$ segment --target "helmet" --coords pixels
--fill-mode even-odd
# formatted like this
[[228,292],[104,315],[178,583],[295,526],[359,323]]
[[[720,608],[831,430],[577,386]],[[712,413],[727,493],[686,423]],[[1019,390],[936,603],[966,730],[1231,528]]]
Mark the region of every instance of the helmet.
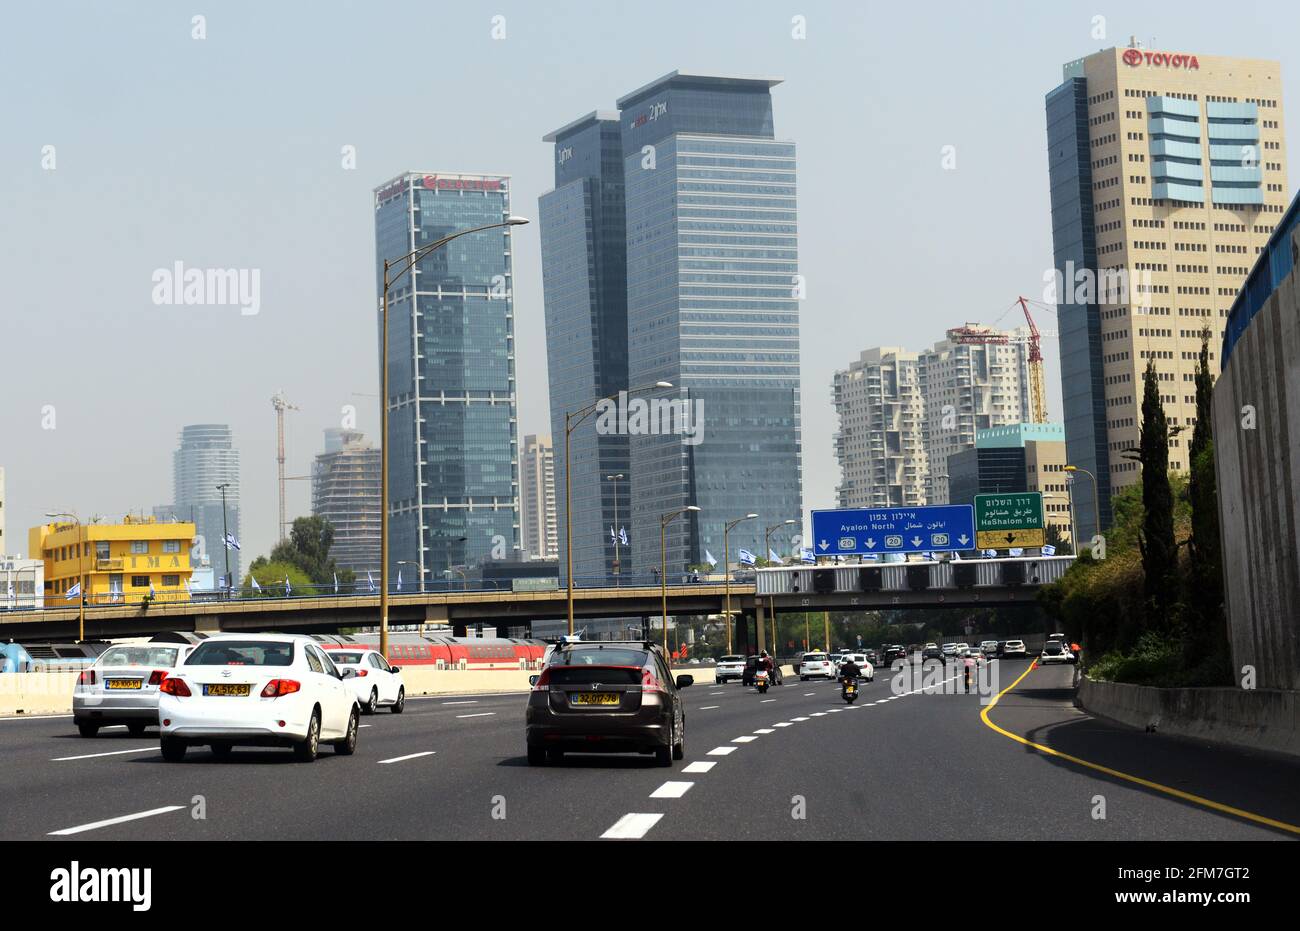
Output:
[[765,650],[761,650],[759,655],[761,656],[759,657],[767,657],[768,655],[767,651]]

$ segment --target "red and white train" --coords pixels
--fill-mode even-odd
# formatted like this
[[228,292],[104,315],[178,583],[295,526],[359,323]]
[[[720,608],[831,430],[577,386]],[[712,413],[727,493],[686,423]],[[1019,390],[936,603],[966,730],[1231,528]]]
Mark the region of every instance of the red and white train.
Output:
[[[474,670],[535,668],[541,665],[548,645],[545,641],[536,639],[490,638],[466,638],[426,635],[410,632],[389,633],[387,659],[391,664],[399,666],[428,666]],[[327,650],[363,647],[378,650],[379,634],[349,635],[317,634],[311,635]]]

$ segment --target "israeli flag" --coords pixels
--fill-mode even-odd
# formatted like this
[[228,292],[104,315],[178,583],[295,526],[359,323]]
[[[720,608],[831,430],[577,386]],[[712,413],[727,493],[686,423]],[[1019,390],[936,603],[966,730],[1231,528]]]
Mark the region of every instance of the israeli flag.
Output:
[[149,594],[150,598],[156,597],[155,589],[152,581],[150,581],[149,588]]
[[227,531],[225,535],[225,545],[227,549],[233,549],[237,551],[240,550],[240,546],[233,534]]
[[399,567],[399,572],[397,578],[396,589],[399,593],[402,589],[403,584],[402,579],[402,573]]
[[65,595],[65,600],[72,600],[78,597],[81,592],[80,584],[78,580],[71,588],[69,588]]
[[1056,548],[1052,545],[1046,544],[1041,547],[1041,554],[1044,556],[1054,556],[1056,552]]
[[716,568],[717,562],[710,552],[706,548],[705,560],[711,567]]
[[369,569],[367,572],[367,577],[368,585],[370,593],[375,593],[377,590],[375,582],[372,573]]
[[862,559],[863,558],[869,561],[879,561],[880,557],[880,554],[874,553],[868,553],[863,555]]
[[805,564],[815,564],[816,558],[812,548],[804,547],[806,548],[801,548],[800,555],[801,562]]
[[625,546],[629,545],[628,535],[625,526],[619,529],[619,541],[621,545]]
[[336,571],[333,575],[334,594],[339,594],[339,584],[338,579]]
[[15,588],[11,577],[7,584],[7,598],[12,604],[16,599]]
[[286,574],[285,581],[285,592],[286,596],[291,595],[292,593],[292,589],[289,578]]
[[257,592],[261,592],[261,586],[257,581],[255,577],[250,574],[251,584],[253,591]]
[[1018,557],[1022,556],[1024,551],[1023,548],[1013,548],[1009,550],[1010,557]]
[[998,552],[994,549],[986,549],[982,551],[982,555],[986,558],[996,558]]
[[754,555],[746,549],[741,548],[738,553],[738,561],[741,565],[750,566],[754,566],[756,562]]
[[770,548],[769,547],[769,554],[768,558],[769,562],[782,563],[783,559]]
[[611,542],[615,542],[617,539],[614,528],[611,524],[609,531],[611,539]]
[[116,603],[122,594],[122,589],[120,580],[112,580],[110,583],[110,603]]

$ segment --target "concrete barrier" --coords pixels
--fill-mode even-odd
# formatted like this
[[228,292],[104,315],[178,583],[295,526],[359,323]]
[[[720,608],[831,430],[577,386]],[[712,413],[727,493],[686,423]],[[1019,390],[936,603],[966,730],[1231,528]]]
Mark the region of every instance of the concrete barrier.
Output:
[[1081,680],[1075,703],[1088,712],[1142,729],[1154,728],[1156,732],[1236,746],[1300,756],[1300,693],[1294,691],[1226,688],[1197,688],[1167,689],[1091,680],[1085,676]]

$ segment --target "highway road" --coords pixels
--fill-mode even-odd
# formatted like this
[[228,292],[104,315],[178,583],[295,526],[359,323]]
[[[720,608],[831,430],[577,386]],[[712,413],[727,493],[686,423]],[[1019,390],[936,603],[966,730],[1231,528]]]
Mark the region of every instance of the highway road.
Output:
[[[405,714],[365,717],[356,756],[338,758],[327,748],[313,765],[296,763],[288,751],[240,748],[222,763],[201,747],[177,765],[162,761],[156,737],[131,738],[123,728],[107,729],[96,739],[79,738],[69,717],[0,720],[0,835],[8,839],[148,840],[527,839],[625,839],[1250,840],[1300,838],[1300,762],[1135,731],[1093,718],[1071,706],[1072,667],[1036,668],[1005,660],[999,674],[1004,693],[984,720],[979,695],[895,693],[884,670],[850,708],[833,683],[788,681],[764,696],[737,684],[714,686],[709,678],[687,689],[686,759],[661,769],[649,757],[572,756],[559,766],[529,767],[524,758],[522,694],[411,699]],[[1076,760],[1027,746],[1016,736]]]

